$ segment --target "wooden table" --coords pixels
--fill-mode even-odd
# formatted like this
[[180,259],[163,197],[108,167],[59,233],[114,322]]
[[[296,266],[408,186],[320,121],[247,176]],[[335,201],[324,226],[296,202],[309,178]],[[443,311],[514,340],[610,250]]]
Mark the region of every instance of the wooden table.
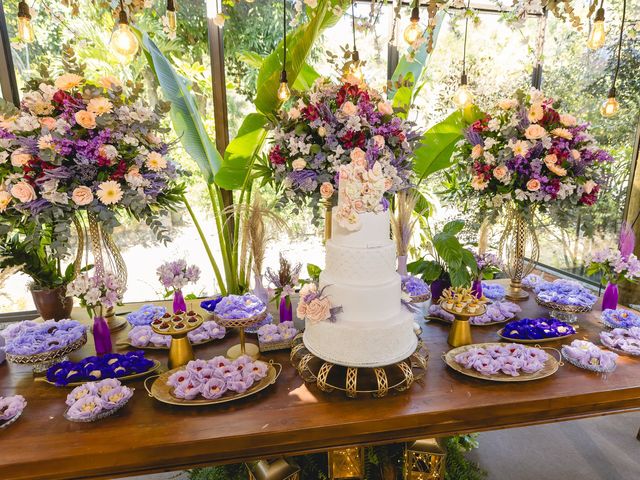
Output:
[[[621,357],[616,372],[605,377],[566,364],[551,378],[525,383],[499,384],[465,377],[447,368],[439,356],[448,349],[447,340],[448,327],[431,321],[423,329],[423,337],[432,355],[423,384],[416,384],[407,392],[392,394],[382,399],[368,398],[348,399],[339,393],[326,394],[303,382],[288,362],[288,353],[271,353],[263,356],[285,366],[277,384],[253,397],[220,406],[185,408],[166,406],[147,396],[141,381],[135,382],[136,394],[124,409],[112,417],[90,424],[71,423],[62,417],[67,390],[34,381],[29,369],[12,365],[0,365],[0,395],[23,394],[29,403],[21,419],[0,434],[0,475],[1,479],[35,479],[106,478],[261,458],[282,454],[299,454],[352,445],[396,442],[419,438],[554,422],[626,411],[640,408],[640,359]],[[593,313],[581,316],[579,336],[597,342],[600,310],[599,304]],[[223,353],[237,338],[233,336],[219,342],[196,348],[196,356],[204,359]],[[475,342],[497,341],[497,327],[472,327]],[[542,316],[546,313],[531,299],[524,303],[521,317]],[[166,354],[154,352],[148,356],[166,361]],[[91,348],[87,345],[79,356],[91,354]],[[121,339],[127,334],[119,333],[116,338]]]

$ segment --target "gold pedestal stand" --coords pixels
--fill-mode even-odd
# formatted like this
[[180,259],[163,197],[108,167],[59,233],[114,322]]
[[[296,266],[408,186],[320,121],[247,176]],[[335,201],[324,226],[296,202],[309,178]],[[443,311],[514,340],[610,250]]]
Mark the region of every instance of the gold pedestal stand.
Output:
[[115,315],[113,308],[109,308],[106,312],[105,319],[109,328],[110,332],[116,332],[122,330],[128,323],[125,317]]
[[332,234],[332,209],[333,205],[330,199],[323,199],[321,202],[325,209],[325,226],[324,230],[323,245],[331,238]]
[[252,317],[241,319],[228,319],[222,318],[214,314],[214,320],[221,326],[228,328],[239,328],[240,344],[232,346],[227,352],[227,358],[232,359],[232,360],[244,355],[250,356],[254,360],[258,359],[260,352],[259,346],[252,343],[246,343],[245,328],[250,327],[264,320],[268,314],[266,310],[262,313]]
[[305,382],[315,383],[320,390],[327,392],[338,390],[353,398],[360,394],[370,394],[375,397],[385,397],[390,390],[404,391],[410,388],[414,382],[421,380],[425,376],[429,355],[425,346],[420,339],[417,348],[410,357],[394,364],[380,367],[346,367],[328,362],[316,356],[307,350],[303,342],[303,334],[299,333],[293,340],[290,358],[292,363]]
[[480,305],[477,311],[473,313],[469,313],[468,311],[456,312],[452,309],[446,308],[442,302],[440,306],[447,312],[455,316],[455,318],[451,326],[448,341],[449,345],[456,347],[472,344],[473,343],[469,320],[471,317],[480,316],[486,312],[486,308],[484,305]]
[[191,343],[188,337],[189,332],[201,326],[204,321],[203,316],[195,315],[196,321],[187,322],[184,316],[182,321],[186,324],[183,328],[176,329],[175,324],[181,322],[170,321],[166,321],[171,327],[167,329],[160,329],[155,325],[151,325],[152,330],[156,333],[162,335],[168,335],[172,337],[168,358],[168,366],[169,370],[185,365],[190,361],[195,359]]

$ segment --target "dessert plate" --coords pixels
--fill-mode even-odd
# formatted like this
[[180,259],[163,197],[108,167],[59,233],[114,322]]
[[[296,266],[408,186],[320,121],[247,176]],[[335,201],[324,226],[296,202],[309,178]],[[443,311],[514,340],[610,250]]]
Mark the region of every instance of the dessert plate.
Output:
[[[112,377],[122,382],[136,379],[144,377],[156,371],[161,367],[161,363],[157,360],[152,359],[151,361],[155,364],[149,368],[149,369],[143,372],[136,373],[120,377]],[[36,379],[57,387],[68,388],[66,387],[73,388],[79,386],[91,381],[86,379],[81,381],[75,382],[70,383],[66,385],[57,385],[53,382],[49,381],[46,377],[37,377]]]
[[[266,376],[261,380],[253,385],[243,393],[228,393],[217,399],[211,399],[199,398],[191,400],[182,399],[175,397],[172,393],[172,389],[167,383],[170,376],[177,371],[184,370],[184,366],[179,367],[163,373],[156,377],[151,377],[145,379],[144,386],[150,396],[163,403],[179,406],[200,406],[217,404],[229,402],[253,395],[265,389],[269,386],[275,383],[282,370],[282,365],[277,363],[268,363],[268,368]],[[156,378],[149,390],[148,381],[154,378]]]
[[[546,360],[542,369],[534,373],[522,373],[518,376],[513,376],[502,373],[491,375],[482,374],[473,369],[466,369],[455,361],[455,356],[472,348],[489,348],[497,345],[506,346],[506,343],[481,343],[462,346],[450,350],[442,355],[443,361],[452,369],[464,375],[475,378],[497,382],[512,383],[523,382],[537,380],[551,376],[556,372],[561,364],[561,361],[556,359],[553,355],[549,355],[548,359]],[[554,349],[545,348],[544,350],[553,350],[561,357],[561,353]]]
[[533,345],[541,343],[546,343],[550,342],[563,340],[575,335],[578,332],[562,336],[542,338],[543,339],[520,339],[503,336],[503,332],[504,328],[497,331],[499,337],[507,341],[516,343],[525,344],[529,344]]

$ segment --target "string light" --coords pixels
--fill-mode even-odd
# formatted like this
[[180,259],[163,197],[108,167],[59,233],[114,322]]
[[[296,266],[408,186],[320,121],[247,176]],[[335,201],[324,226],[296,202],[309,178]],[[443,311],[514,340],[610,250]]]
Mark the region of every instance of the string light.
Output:
[[463,108],[469,105],[473,102],[473,95],[468,86],[468,80],[466,72],[466,51],[468,31],[468,11],[470,3],[470,0],[467,1],[467,10],[465,13],[465,27],[463,49],[463,62],[461,78],[459,87],[453,97],[453,101],[459,108]]
[[605,17],[605,11],[603,7],[603,0],[601,0],[601,4],[596,13],[595,20],[588,38],[587,45],[589,49],[594,50],[598,50],[604,46],[606,37],[605,32],[605,27],[604,23]]
[[174,0],[167,0],[166,14],[167,18],[167,25],[170,32],[176,32],[177,26],[177,12],[176,5]]
[[35,39],[33,28],[31,21],[32,17],[31,16],[29,7],[27,3],[23,0],[21,0],[18,5],[18,36],[21,41],[25,43],[32,43]]
[[422,35],[422,29],[419,23],[419,0],[414,0],[414,6],[412,9],[409,26],[405,30],[403,35],[404,39],[409,45],[413,45]]
[[131,62],[137,53],[139,48],[139,42],[129,25],[129,20],[122,1],[120,0],[120,10],[118,24],[111,37],[110,44],[113,53],[121,63],[127,63]]
[[283,50],[284,50],[282,71],[280,77],[280,83],[279,87],[277,91],[277,96],[280,101],[283,102],[287,101],[290,98],[291,94],[288,84],[286,68],[287,50],[287,32],[286,9],[286,0],[283,0]]
[[600,112],[606,119],[617,115],[620,109],[620,105],[616,98],[616,84],[621,61],[621,52],[623,39],[624,27],[626,16],[626,0],[623,0],[623,7],[618,46],[616,67],[615,69],[611,87],[609,91],[607,100],[601,105]]

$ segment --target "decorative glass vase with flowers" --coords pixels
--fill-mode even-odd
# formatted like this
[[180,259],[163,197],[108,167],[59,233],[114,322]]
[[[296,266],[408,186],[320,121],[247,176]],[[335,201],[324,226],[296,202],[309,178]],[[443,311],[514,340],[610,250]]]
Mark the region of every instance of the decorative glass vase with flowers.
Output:
[[158,279],[165,289],[166,292],[165,297],[173,295],[173,309],[174,313],[187,311],[186,302],[182,290],[187,284],[196,282],[200,276],[200,269],[195,265],[188,266],[186,260],[179,260],[166,262],[161,265],[157,270]]
[[265,277],[273,286],[274,301],[279,304],[279,317],[280,323],[293,320],[292,313],[293,313],[291,300],[291,296],[294,292],[294,289],[299,282],[299,276],[302,265],[299,263],[293,264],[286,259],[281,253],[279,259],[279,269],[277,272],[270,268],[267,268]]
[[[71,226],[75,221],[79,236],[87,236],[86,244],[92,246],[95,266],[105,269],[109,263],[98,265],[106,254],[119,259],[117,252],[104,252],[105,245],[114,245],[109,235],[119,223],[118,214],[127,214],[136,219],[144,219],[160,239],[167,240],[166,228],[160,220],[160,215],[180,204],[185,187],[177,182],[179,171],[168,155],[169,145],[159,137],[164,131],[160,126],[161,117],[168,106],[159,104],[154,110],[143,103],[135,89],[126,94],[117,78],[105,77],[95,81],[87,79],[80,67],[69,62],[72,70],[53,79],[45,67],[29,82],[19,109],[4,103],[0,112],[0,214],[27,216],[42,230],[28,237],[36,250],[46,238],[55,254],[62,256],[68,252]],[[122,283],[127,282],[123,263],[116,269]],[[89,228],[78,227],[88,218]],[[48,227],[54,235],[43,235]]]
[[[566,210],[582,205],[591,206],[597,201],[603,182],[613,160],[610,154],[599,148],[588,130],[589,124],[580,122],[572,115],[561,112],[559,102],[547,97],[540,90],[532,89],[528,92],[518,91],[513,97],[501,100],[494,109],[472,124],[464,133],[465,139],[460,150],[462,158],[458,165],[459,193],[467,197],[477,197],[481,210],[492,210],[505,217],[506,227],[500,242],[500,252],[504,262],[504,270],[512,277],[507,297],[514,300],[526,298],[528,294],[521,289],[521,279],[531,272],[539,254],[539,250],[534,222],[536,211],[545,212],[553,207]],[[526,264],[525,256],[532,260]]]
[[87,274],[80,274],[67,286],[67,295],[77,297],[94,321],[92,330],[96,352],[99,355],[110,353],[112,349],[110,330],[104,317],[104,309],[112,309],[121,302],[124,286],[116,276],[110,273],[96,272],[92,277]]
[[[310,203],[313,207],[323,205],[328,214],[331,210],[338,187],[338,175],[340,166],[354,162],[370,171],[377,162],[381,176],[387,180],[385,206],[392,195],[411,186],[412,164],[412,154],[419,137],[411,124],[395,114],[391,103],[384,100],[380,94],[363,83],[332,83],[325,79],[319,79],[308,91],[293,94],[289,109],[279,112],[273,134],[273,144],[267,156],[267,162],[276,185],[283,190],[283,201],[300,206]],[[330,221],[326,218],[326,230],[330,230]]]
[[474,276],[472,287],[473,294],[478,298],[482,298],[483,294],[482,279],[492,279],[497,274],[501,272],[500,267],[501,263],[497,256],[489,252],[479,253],[474,252],[474,257],[477,264],[477,272]]
[[629,225],[624,224],[620,232],[618,249],[606,248],[595,252],[591,254],[590,261],[586,271],[587,275],[600,275],[602,284],[606,286],[602,302],[602,309],[605,310],[609,309],[614,310],[618,307],[618,284],[625,280],[633,283],[640,279],[640,261],[633,252],[635,245],[635,235],[633,230]]

